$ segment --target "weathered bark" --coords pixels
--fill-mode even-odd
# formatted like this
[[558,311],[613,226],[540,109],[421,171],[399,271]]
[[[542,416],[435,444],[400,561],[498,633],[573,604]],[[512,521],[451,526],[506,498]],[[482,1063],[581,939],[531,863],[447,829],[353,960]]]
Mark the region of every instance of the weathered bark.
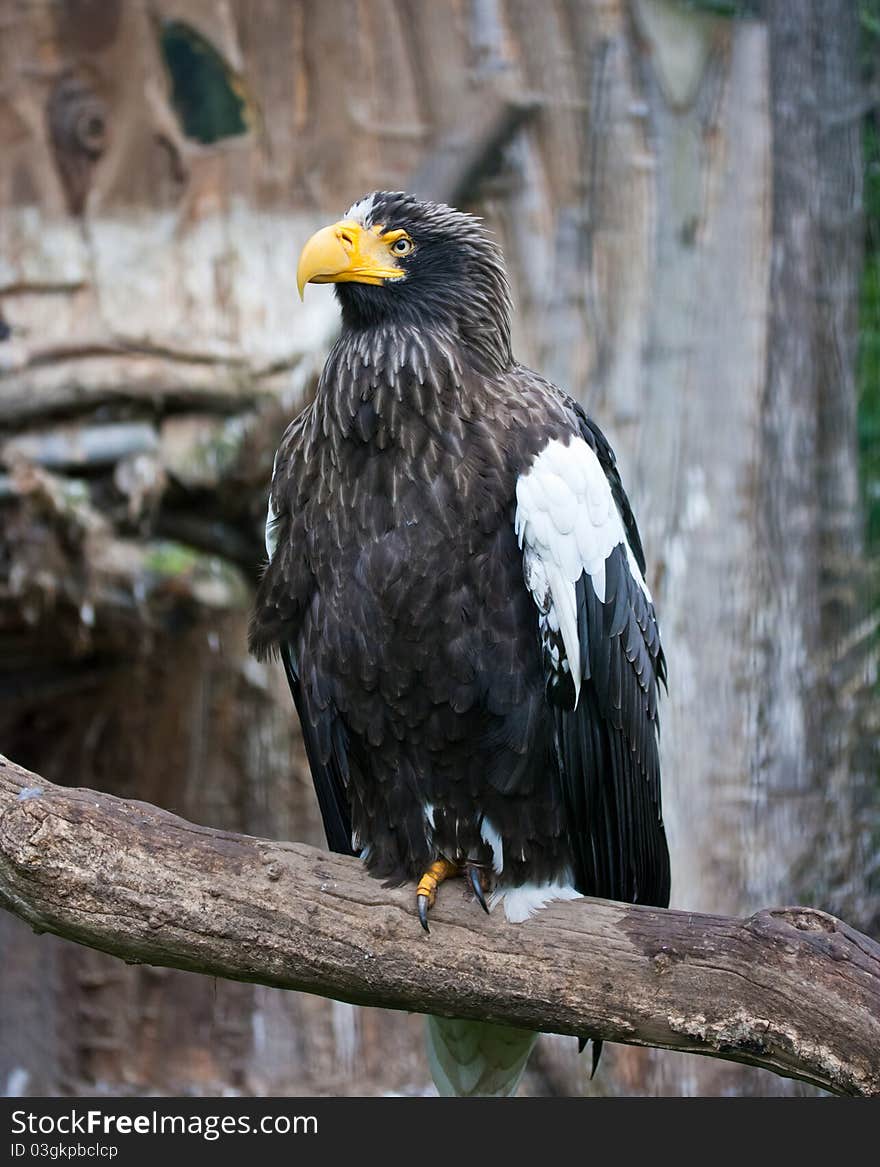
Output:
[[197,827],[154,807],[86,790],[62,789],[0,757],[0,902],[31,924],[137,963],[155,964],[338,997],[357,1004],[490,1020],[525,1028],[677,1049],[755,1064],[842,1093],[880,1096],[880,945],[822,912],[799,907],[765,911],[745,921],[590,900],[548,908],[530,924],[512,927],[497,915],[487,921],[473,901],[449,902],[455,890],[448,884],[433,911],[430,938],[416,926],[411,888],[390,891],[367,877],[360,862],[308,848]]

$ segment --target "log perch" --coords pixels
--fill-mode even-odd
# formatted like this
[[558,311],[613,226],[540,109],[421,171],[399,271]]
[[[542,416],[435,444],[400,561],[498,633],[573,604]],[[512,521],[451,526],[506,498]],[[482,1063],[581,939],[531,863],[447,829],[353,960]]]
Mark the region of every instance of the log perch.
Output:
[[760,1066],[843,1095],[880,1096],[880,945],[825,912],[803,907],[772,909],[741,919],[586,900],[552,905],[524,925],[509,925],[498,910],[489,918],[465,896],[461,881],[450,881],[440,891],[428,937],[417,924],[412,887],[390,890],[366,875],[359,861],[298,844],[277,842],[201,827],[149,805],[88,790],[59,787],[0,756],[0,904],[34,927],[131,961],[319,994],[363,1005],[491,1020],[534,1030],[698,1053]]

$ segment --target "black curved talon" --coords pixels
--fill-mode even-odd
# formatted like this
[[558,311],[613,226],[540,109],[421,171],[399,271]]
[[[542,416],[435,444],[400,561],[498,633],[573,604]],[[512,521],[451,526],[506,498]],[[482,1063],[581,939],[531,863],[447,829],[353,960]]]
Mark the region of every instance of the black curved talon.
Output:
[[490,910],[487,904],[482,883],[479,866],[471,865],[468,869],[469,878],[476,898],[480,905],[488,915]]
[[429,896],[420,893],[417,897],[417,903],[419,919],[422,926],[426,933],[430,933],[427,916],[429,905]]

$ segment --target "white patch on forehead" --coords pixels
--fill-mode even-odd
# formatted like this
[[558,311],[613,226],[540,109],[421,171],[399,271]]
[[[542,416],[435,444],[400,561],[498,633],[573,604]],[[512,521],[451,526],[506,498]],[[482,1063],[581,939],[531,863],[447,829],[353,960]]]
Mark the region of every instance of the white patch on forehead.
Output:
[[358,221],[364,226],[370,225],[374,206],[374,196],[371,194],[352,205],[343,218]]

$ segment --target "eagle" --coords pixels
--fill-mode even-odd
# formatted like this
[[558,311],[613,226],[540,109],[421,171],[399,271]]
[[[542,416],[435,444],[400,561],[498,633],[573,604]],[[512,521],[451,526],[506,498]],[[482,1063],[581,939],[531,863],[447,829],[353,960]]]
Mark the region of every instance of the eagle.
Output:
[[[307,241],[298,260],[297,285],[333,283],[341,312],[341,331],[327,358],[313,400],[288,426],[275,458],[266,525],[267,563],[255,600],[249,646],[260,658],[280,654],[299,718],[328,843],[333,851],[359,856],[369,872],[391,884],[415,883],[417,912],[424,929],[441,881],[458,874],[486,911],[500,905],[511,923],[522,922],[549,901],[588,896],[667,907],[671,870],[661,811],[657,699],[667,671],[639,533],[609,442],[576,400],[516,360],[511,347],[511,297],[501,251],[478,217],[401,192],[376,191]],[[428,1018],[429,1061],[441,1094],[509,1094],[515,1091],[536,1035],[488,1023]]]

